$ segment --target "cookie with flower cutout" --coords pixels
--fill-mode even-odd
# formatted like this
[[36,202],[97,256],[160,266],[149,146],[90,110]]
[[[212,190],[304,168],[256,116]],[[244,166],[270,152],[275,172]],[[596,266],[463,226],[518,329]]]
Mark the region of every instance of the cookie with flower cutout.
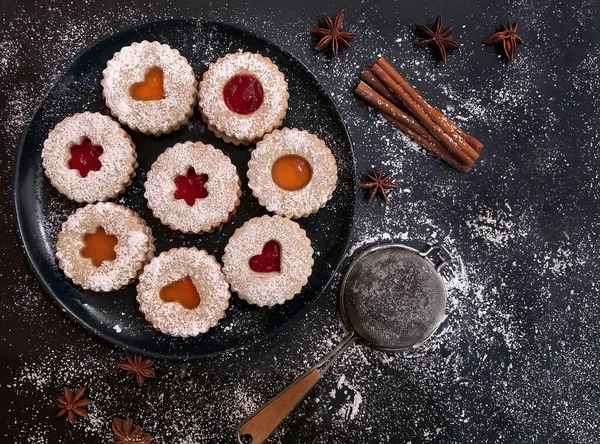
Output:
[[226,55],[212,64],[204,74],[199,86],[199,106],[202,116],[208,127],[217,136],[229,143],[248,146],[257,142],[266,134],[281,126],[287,110],[289,96],[287,82],[277,66],[268,58],[255,53],[241,52]]
[[225,154],[211,145],[188,141],[166,149],[156,160],[148,173],[145,185],[145,199],[154,216],[172,229],[188,233],[199,233],[210,232],[220,227],[232,218],[240,202],[241,184],[236,168]]
[[137,299],[139,306],[147,321],[164,334],[181,337],[197,336],[215,326],[225,316],[225,312],[229,305],[230,291],[220,265],[214,257],[205,251],[193,248],[176,248],[162,253],[151,261],[144,269],[137,286]]
[[137,213],[126,207],[110,202],[102,202],[77,209],[63,224],[57,238],[56,253],[58,264],[68,278],[75,284],[92,291],[105,292],[117,290],[133,282],[138,276],[144,266],[154,255],[154,239],[150,229]]
[[268,211],[291,218],[306,217],[324,207],[335,191],[338,177],[336,161],[332,153],[323,140],[308,132],[295,129],[284,128],[267,135],[257,145],[248,164],[248,184],[254,196]]
[[129,136],[118,123],[108,116],[98,113],[84,112],[67,117],[53,128],[44,142],[42,152],[42,163],[45,174],[56,189],[71,200],[89,203],[108,200],[117,196],[130,184],[137,166],[137,158],[135,146]]
[[265,216],[251,219],[235,231],[224,250],[223,261],[223,270],[233,292],[237,293],[240,298],[261,307],[282,304],[294,297],[308,281],[314,263],[311,243],[305,232],[295,221],[279,216]]
[[179,51],[159,42],[133,42],[130,46],[124,47],[109,60],[103,72],[102,86],[104,99],[112,114],[123,124],[134,130],[145,134],[158,136],[178,129],[192,116],[196,98],[197,82],[192,68],[185,57],[181,55]]

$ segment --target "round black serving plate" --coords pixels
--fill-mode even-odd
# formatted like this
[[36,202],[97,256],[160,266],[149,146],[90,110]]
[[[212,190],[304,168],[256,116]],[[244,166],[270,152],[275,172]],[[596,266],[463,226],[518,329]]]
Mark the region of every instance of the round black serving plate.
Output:
[[[307,311],[323,291],[342,258],[350,236],[356,197],[356,174],[351,142],[341,117],[330,97],[304,65],[285,50],[249,32],[230,25],[193,19],[177,19],[136,26],[101,40],[84,50],[55,82],[42,101],[20,143],[15,167],[14,190],[16,217],[23,246],[35,273],[47,290],[66,311],[97,336],[133,352],[172,359],[188,359],[204,357],[247,346],[268,338]],[[114,53],[124,46],[143,40],[157,40],[179,50],[190,62],[199,80],[209,64],[225,54],[239,50],[257,52],[272,59],[286,76],[291,100],[284,126],[307,130],[323,138],[334,153],[339,169],[338,187],[331,201],[317,213],[297,222],[306,230],[315,250],[313,272],[302,292],[284,305],[271,308],[256,308],[233,295],[225,318],[206,334],[186,339],[169,337],[156,331],[146,322],[135,301],[135,284],[119,291],[104,294],[85,291],[71,283],[58,268],[54,258],[55,239],[62,222],[79,206],[55,191],[43,173],[40,153],[48,132],[65,117],[81,111],[96,111],[109,114],[102,98],[100,83],[102,70]],[[267,213],[252,196],[247,186],[246,171],[251,149],[235,147],[215,137],[205,126],[197,110],[189,122],[176,132],[156,138],[129,131],[137,147],[139,166],[133,184],[115,201],[134,209],[149,223],[156,238],[157,254],[174,247],[193,246],[205,249],[219,259],[231,234],[247,220]],[[150,214],[143,196],[143,183],[151,164],[165,148],[186,140],[199,140],[222,149],[237,167],[243,182],[243,194],[237,215],[219,231],[202,235],[187,235],[169,230]]]

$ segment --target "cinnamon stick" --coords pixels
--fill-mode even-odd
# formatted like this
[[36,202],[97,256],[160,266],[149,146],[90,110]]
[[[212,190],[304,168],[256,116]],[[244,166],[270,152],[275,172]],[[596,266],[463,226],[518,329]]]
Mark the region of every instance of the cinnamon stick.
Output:
[[404,133],[426,148],[433,154],[454,168],[464,172],[468,172],[472,165],[463,165],[454,158],[451,153],[420,124],[382,96],[361,81],[354,92],[365,100],[365,101],[384,114],[386,118]]
[[383,116],[401,131],[429,150],[434,155],[452,167],[462,172],[468,173],[472,167],[472,165],[463,165],[454,158],[451,153],[444,148],[436,145],[416,134],[394,119],[385,115]]
[[438,110],[427,103],[420,95],[384,57],[380,57],[376,64],[380,67],[398,84],[404,89],[413,100],[423,108],[432,119],[436,123],[443,128],[449,126],[461,138],[478,153],[484,145],[474,137],[465,133],[462,129]]
[[463,140],[449,125],[441,125],[434,121],[431,116],[427,113],[422,104],[417,103],[406,91],[403,86],[397,83],[378,65],[373,65],[372,71],[379,80],[403,101],[406,106],[411,112],[440,142],[447,149],[452,153],[457,160],[466,165],[470,164],[478,157],[478,153]]
[[[371,70],[372,66],[368,66],[361,74],[361,79],[380,94],[395,105],[410,115],[410,111],[404,105],[385,85],[378,80]],[[479,153],[483,147],[482,143],[474,137],[465,132],[457,125],[450,120],[449,123],[454,125],[455,129],[465,140],[469,144]]]
[[428,140],[432,143],[440,145],[438,141],[415,119],[404,112],[361,81],[354,92],[370,104],[376,109],[386,115],[401,123],[415,133]]
[[379,81],[375,75],[371,71],[369,67],[363,71],[361,75],[361,79],[382,96],[402,110],[406,113],[410,115],[410,112],[405,106],[384,84]]

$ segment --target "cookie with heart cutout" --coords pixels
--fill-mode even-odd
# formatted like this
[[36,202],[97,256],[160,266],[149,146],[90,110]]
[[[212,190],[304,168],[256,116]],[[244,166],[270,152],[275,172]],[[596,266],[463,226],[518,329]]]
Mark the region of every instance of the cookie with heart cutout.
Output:
[[229,305],[230,291],[220,265],[214,257],[205,251],[193,248],[175,248],[162,253],[151,261],[143,270],[137,288],[137,299],[140,309],[148,322],[161,332],[172,336],[185,337],[197,336],[213,327],[225,316],[225,312]]
[[133,42],[130,46],[124,47],[108,61],[101,83],[105,100],[112,114],[123,124],[136,131],[157,136],[176,130],[192,116],[195,103],[197,82],[193,70],[187,60],[179,51],[159,42]]
[[225,249],[223,257],[223,270],[232,290],[241,298],[252,304],[259,306],[273,306],[292,299],[308,281],[314,261],[311,243],[305,232],[296,222],[280,216],[265,216],[252,218],[234,232]]

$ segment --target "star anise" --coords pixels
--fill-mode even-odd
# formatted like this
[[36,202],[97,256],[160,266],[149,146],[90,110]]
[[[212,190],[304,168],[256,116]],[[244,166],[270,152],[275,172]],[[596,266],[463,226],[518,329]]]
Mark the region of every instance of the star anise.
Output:
[[460,45],[458,43],[447,38],[454,31],[454,26],[451,26],[442,31],[442,17],[438,15],[432,29],[422,24],[416,24],[417,31],[425,39],[417,43],[418,46],[433,46],[435,51],[443,62],[447,62],[447,50],[454,50],[459,49]]
[[391,174],[385,174],[385,176],[381,170],[378,172],[373,172],[372,174],[368,174],[367,177],[368,181],[361,184],[360,185],[361,188],[369,188],[370,190],[368,202],[369,204],[378,193],[386,203],[388,203],[388,200],[386,192],[389,189],[398,188],[398,186],[390,181]]
[[155,377],[155,373],[152,367],[154,360],[150,359],[143,359],[142,356],[136,354],[132,356],[127,356],[126,361],[119,364],[119,367],[126,372],[131,379],[136,379],[138,386],[142,386],[146,378],[151,378]]
[[505,55],[509,61],[513,61],[516,50],[517,44],[524,44],[523,39],[516,34],[518,24],[515,22],[512,26],[509,22],[507,26],[501,25],[499,33],[497,32],[484,41],[484,44],[496,44],[502,42]]
[[58,397],[58,406],[60,410],[57,416],[67,415],[69,421],[73,424],[75,423],[78,416],[83,417],[87,416],[86,406],[90,405],[92,401],[88,399],[84,399],[83,396],[86,389],[85,387],[80,388],[74,395],[72,390],[68,387],[64,387],[64,396]]
[[312,34],[321,37],[321,39],[316,46],[315,50],[320,51],[324,51],[327,47],[331,45],[331,49],[333,56],[337,56],[338,52],[339,46],[348,47],[350,46],[349,40],[355,37],[356,33],[342,31],[344,14],[342,10],[335,18],[333,22],[327,14],[323,12],[323,19],[325,27],[320,27],[312,30]]
[[112,424],[112,431],[117,441],[113,444],[148,444],[153,441],[153,437],[142,430],[138,424],[134,426],[133,421],[129,416],[126,420],[114,417]]

